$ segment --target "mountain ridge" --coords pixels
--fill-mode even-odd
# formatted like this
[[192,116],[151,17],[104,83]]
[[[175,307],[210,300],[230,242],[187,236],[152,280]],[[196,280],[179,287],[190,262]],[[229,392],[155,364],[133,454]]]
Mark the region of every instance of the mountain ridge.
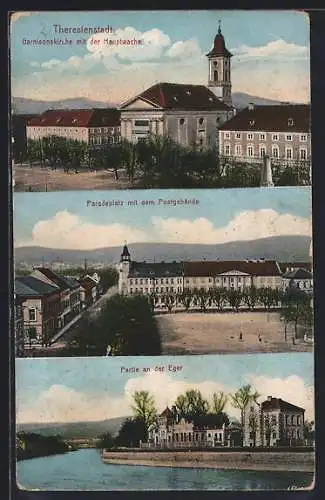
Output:
[[[307,236],[277,236],[245,241],[238,241],[219,244],[191,244],[169,243],[140,243],[128,244],[132,260],[149,262],[199,260],[240,260],[264,258],[268,260],[276,260],[284,262],[308,261],[311,237]],[[88,250],[59,249],[34,246],[22,246],[15,249],[14,253],[16,265],[23,262],[32,265],[59,260],[73,266],[82,265],[86,258],[89,266],[93,263],[113,264],[119,262],[122,246],[106,247]]]

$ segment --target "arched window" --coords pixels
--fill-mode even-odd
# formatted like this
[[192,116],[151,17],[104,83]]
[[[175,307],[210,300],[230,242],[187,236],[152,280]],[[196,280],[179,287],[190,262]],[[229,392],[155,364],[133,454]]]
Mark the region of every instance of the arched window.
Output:
[[218,72],[216,71],[214,71],[214,81],[218,81]]

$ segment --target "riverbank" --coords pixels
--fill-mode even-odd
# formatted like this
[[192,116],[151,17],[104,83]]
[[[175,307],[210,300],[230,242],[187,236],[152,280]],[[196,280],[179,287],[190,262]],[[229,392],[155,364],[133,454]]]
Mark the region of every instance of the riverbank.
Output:
[[218,469],[225,469],[267,471],[287,471],[314,472],[315,462],[314,452],[310,451],[297,453],[293,452],[279,452],[275,451],[265,452],[227,452],[179,451],[175,452],[171,451],[161,452],[150,451],[146,452],[134,451],[127,452],[117,451],[103,451],[102,456],[102,462],[109,464],[134,465],[161,467],[199,468]]

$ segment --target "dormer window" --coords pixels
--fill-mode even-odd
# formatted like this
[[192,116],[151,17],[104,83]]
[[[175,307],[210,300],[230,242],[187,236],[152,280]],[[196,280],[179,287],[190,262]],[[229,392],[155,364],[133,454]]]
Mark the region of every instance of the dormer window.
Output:
[[175,96],[173,96],[174,101],[176,101],[177,103],[178,99],[176,96]]
[[211,97],[209,97],[209,101],[212,102],[213,102],[213,98]]
[[77,118],[74,118],[72,121],[73,124],[76,124],[78,122]]
[[252,127],[253,126],[255,125],[255,120],[250,120],[249,123]]
[[60,123],[62,119],[61,117],[59,118],[57,118],[56,123]]
[[187,95],[191,95],[191,91],[189,90],[187,90],[186,93]]
[[294,125],[294,120],[291,118],[289,118],[288,121],[288,126],[290,126],[290,127]]

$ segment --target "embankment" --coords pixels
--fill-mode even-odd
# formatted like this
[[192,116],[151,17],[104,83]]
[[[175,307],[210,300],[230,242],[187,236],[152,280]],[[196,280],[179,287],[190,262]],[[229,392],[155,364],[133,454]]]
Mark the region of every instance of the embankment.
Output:
[[315,459],[313,451],[299,452],[282,452],[278,451],[262,452],[255,451],[253,452],[228,452],[184,451],[179,451],[175,452],[170,450],[162,452],[150,451],[114,451],[106,450],[102,452],[102,462],[114,464],[152,466],[171,467],[203,468],[224,469],[258,470],[273,471],[289,471],[314,472],[314,467]]

